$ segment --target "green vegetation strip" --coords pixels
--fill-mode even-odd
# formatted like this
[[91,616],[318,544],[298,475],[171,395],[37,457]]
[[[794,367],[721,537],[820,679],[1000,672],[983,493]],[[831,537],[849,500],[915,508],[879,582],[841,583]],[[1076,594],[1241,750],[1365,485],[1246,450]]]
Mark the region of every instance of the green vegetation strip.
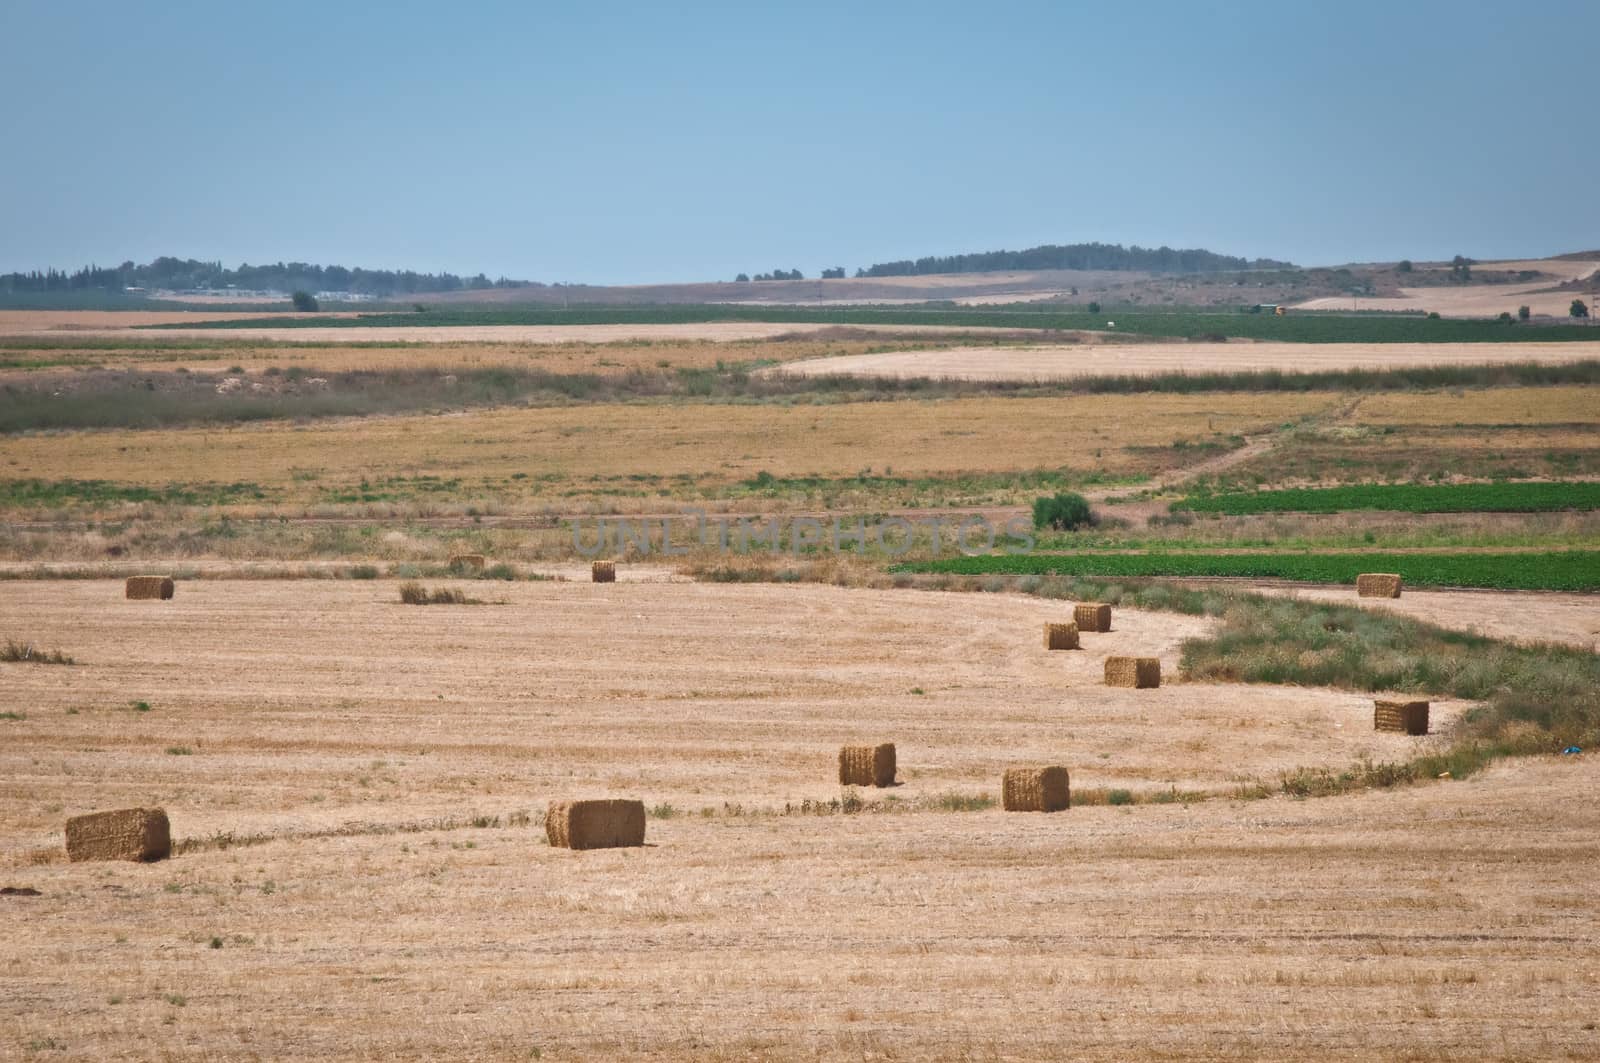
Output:
[[1327,488],[1286,489],[1190,496],[1173,505],[1171,509],[1230,515],[1291,512],[1323,514],[1367,510],[1420,513],[1507,512],[1513,513],[1600,509],[1600,483],[1535,482],[1440,485],[1356,485]]
[[266,490],[254,483],[242,482],[227,484],[210,483],[153,487],[98,480],[62,480],[18,479],[0,481],[0,508],[30,506],[59,507],[77,504],[154,503],[169,505],[215,505],[233,502],[263,500],[268,497]]
[[1291,313],[1283,317],[1267,314],[1104,310],[1098,313],[1036,307],[887,309],[867,307],[817,308],[686,305],[645,307],[430,309],[423,313],[379,313],[345,317],[273,317],[146,326],[150,331],[171,328],[222,330],[246,328],[374,328],[430,326],[666,324],[736,321],[832,325],[956,326],[1056,330],[1107,330],[1107,320],[1116,320],[1115,332],[1199,339],[1237,337],[1307,343],[1474,342],[1582,341],[1595,339],[1592,329],[1575,325],[1527,326],[1482,320],[1430,319],[1418,316]]
[[1316,583],[1353,584],[1357,575],[1364,572],[1399,572],[1409,586],[1590,592],[1600,590],[1600,549],[1506,553],[1172,554],[983,555],[898,565],[894,571],[967,575],[1053,575],[1113,578],[1164,577],[1229,577],[1290,580]]

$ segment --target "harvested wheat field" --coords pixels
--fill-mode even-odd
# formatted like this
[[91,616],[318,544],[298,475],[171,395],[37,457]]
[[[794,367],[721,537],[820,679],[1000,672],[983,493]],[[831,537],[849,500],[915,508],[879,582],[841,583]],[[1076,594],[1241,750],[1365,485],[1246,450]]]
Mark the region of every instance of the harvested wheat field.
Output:
[[[0,898],[33,932],[0,938],[0,1045],[57,1044],[50,1058],[435,1058],[552,1058],[1099,1055],[1226,1058],[1307,1054],[1580,1055],[1600,1047],[1585,1006],[1600,982],[1600,847],[1575,807],[1600,779],[1592,763],[1511,763],[1470,781],[1343,798],[1075,808],[1051,817],[948,811],[950,795],[997,797],[1002,771],[1019,763],[1067,765],[1075,790],[1179,788],[1227,794],[1242,780],[1296,766],[1392,758],[1445,740],[1373,733],[1371,698],[1322,690],[1176,684],[1138,693],[1099,686],[1102,654],[1051,655],[1030,637],[1060,604],[1017,596],[755,585],[542,583],[496,586],[495,604],[415,609],[395,604],[390,583],[195,582],[159,612],[121,601],[111,581],[0,583],[0,614],[81,662],[69,668],[0,664],[0,679],[24,718],[0,722],[0,879],[41,896]],[[70,814],[158,804],[171,816],[174,858],[159,865],[65,863],[60,830]],[[545,845],[545,803],[574,796],[640,798],[653,810],[645,848],[576,853]],[[805,814],[802,803],[832,800],[838,747],[895,739],[900,784],[859,815]],[[1117,651],[1157,656],[1176,674],[1177,645],[1207,622],[1119,608]],[[1435,701],[1435,731],[1447,731],[1463,706]]]
[[1068,379],[1076,377],[1282,370],[1304,372],[1360,368],[1383,369],[1428,365],[1465,365],[1525,362],[1560,364],[1600,358],[1600,343],[1583,342],[1464,344],[1394,343],[1297,343],[1259,342],[1116,344],[1052,346],[960,347],[824,357],[788,363],[764,371],[771,373],[806,376],[842,375],[897,378],[921,377],[997,381]]
[[[837,795],[834,767],[839,746],[895,741],[903,800],[989,789],[1006,766],[1067,761],[1077,785],[1228,791],[1240,782],[1293,767],[1395,755],[1410,749],[1369,734],[1370,698],[1335,691],[1176,684],[1136,693],[1102,687],[1104,651],[1051,655],[1034,635],[1060,606],[1034,598],[803,586],[616,583],[453,584],[492,604],[415,609],[397,603],[392,582],[194,581],[161,609],[121,599],[121,585],[98,581],[0,583],[4,616],[40,644],[61,647],[81,663],[69,669],[6,666],[6,681],[28,718],[5,723],[4,795],[16,800],[5,846],[44,844],[59,825],[52,803],[67,811],[161,803],[173,817],[175,835],[312,829],[381,812],[381,818],[461,813],[460,801],[495,811],[539,806],[546,796],[634,796],[695,811],[731,801],[762,808]],[[1158,658],[1174,677],[1180,640],[1205,629],[1203,619],[1120,609],[1114,649]],[[1443,731],[1462,706],[1440,701],[1436,729]],[[41,774],[36,756],[64,757]],[[130,700],[150,701],[151,712],[129,712]]]
[[1337,408],[1338,394],[1126,395],[860,403],[831,406],[694,406],[612,405],[473,411],[459,414],[382,416],[302,425],[264,422],[240,427],[120,430],[13,437],[7,441],[8,475],[19,477],[105,479],[132,483],[190,481],[292,483],[295,468],[318,468],[326,478],[434,475],[454,476],[527,475],[601,476],[701,474],[709,471],[733,480],[769,470],[774,475],[849,475],[860,471],[865,451],[891,455],[894,469],[903,473],[1067,465],[1121,474],[1147,473],[1162,460],[1149,449],[1199,437],[1245,434]]
[[[764,587],[511,585],[506,605],[414,613],[386,604],[383,586],[195,583],[180,621],[102,609],[93,583],[0,586],[8,614],[72,643],[86,663],[57,683],[12,669],[34,709],[7,734],[5,838],[48,845],[66,807],[135,794],[165,801],[181,851],[163,866],[35,864],[13,851],[5,881],[41,890],[39,898],[5,898],[37,926],[25,952],[0,943],[10,991],[0,1013],[5,1044],[58,1043],[67,1058],[259,1054],[266,1057],[600,1056],[688,1058],[1073,1054],[1243,1057],[1337,1050],[1357,1054],[1581,1055],[1595,1044],[1582,1007],[1600,979],[1596,845],[1564,808],[1600,780],[1591,764],[1509,764],[1471,782],[1341,799],[1077,809],[1049,818],[925,810],[852,816],[766,815],[801,794],[835,753],[826,738],[892,728],[902,744],[907,805],[934,787],[990,788],[1011,756],[1069,758],[1080,787],[1117,779],[1116,756],[1149,740],[1156,729],[1123,709],[1117,736],[1066,719],[1095,712],[1046,680],[1060,667],[1011,635],[1051,606],[1019,598]],[[537,815],[547,797],[579,790],[675,800],[682,815],[654,820],[645,850],[576,854],[546,847]],[[1214,760],[1229,761],[1293,712],[1365,722],[1371,702],[1313,691],[1271,692],[1274,720],[1242,719]],[[1163,654],[1198,622],[1121,610],[1118,639]],[[281,836],[252,845],[181,847],[220,830]],[[1335,759],[1355,751],[1306,731],[1295,744]],[[569,651],[591,623],[615,633],[585,656]],[[142,714],[115,699],[145,688],[164,690]],[[353,637],[335,658],[323,642],[343,616]],[[260,665],[286,652],[303,662],[294,675]],[[533,638],[503,633],[511,610]],[[1199,707],[1209,688],[1176,687]],[[191,756],[160,752],[181,739]],[[1063,738],[1037,740],[1047,721]]]

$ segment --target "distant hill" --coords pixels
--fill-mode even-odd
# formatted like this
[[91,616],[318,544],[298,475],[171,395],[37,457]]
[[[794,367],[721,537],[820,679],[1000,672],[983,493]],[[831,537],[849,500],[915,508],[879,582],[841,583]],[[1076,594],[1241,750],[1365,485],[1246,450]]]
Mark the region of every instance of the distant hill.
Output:
[[1146,248],[1096,243],[1066,245],[1045,245],[1019,251],[1006,250],[946,256],[934,256],[876,264],[857,271],[856,277],[878,277],[1030,270],[1087,270],[1142,271],[1158,273],[1195,273],[1260,269],[1293,268],[1291,263],[1268,259],[1249,259],[1223,255],[1201,249]]
[[183,291],[276,291],[343,292],[377,297],[525,286],[528,282],[489,278],[482,274],[466,278],[448,273],[437,274],[316,265],[296,262],[226,268],[220,263],[162,256],[143,266],[127,261],[116,267],[89,266],[72,273],[53,269],[0,275],[0,294],[88,291],[122,291],[131,288]]

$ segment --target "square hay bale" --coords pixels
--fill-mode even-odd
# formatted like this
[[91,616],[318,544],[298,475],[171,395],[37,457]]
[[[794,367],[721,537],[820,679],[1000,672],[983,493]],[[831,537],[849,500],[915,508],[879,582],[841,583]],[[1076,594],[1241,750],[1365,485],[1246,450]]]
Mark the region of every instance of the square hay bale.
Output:
[[1079,630],[1075,622],[1059,623],[1047,622],[1044,626],[1044,645],[1047,650],[1077,649],[1080,645],[1079,638]]
[[450,556],[448,564],[450,568],[469,569],[476,571],[482,571],[486,565],[485,554],[459,554]]
[[896,751],[893,743],[886,743],[873,746],[846,746],[841,748],[839,755],[839,781],[842,786],[857,786],[889,787],[894,784],[896,772]]
[[1003,773],[1002,802],[1004,811],[1039,812],[1053,812],[1070,808],[1069,776],[1066,767],[1050,766],[1049,767],[1008,769]]
[[614,561],[596,561],[592,563],[591,570],[592,581],[596,583],[604,583],[615,582],[616,577]]
[[1104,683],[1108,686],[1124,687],[1140,689],[1160,687],[1161,678],[1160,658],[1113,656],[1105,660]]
[[125,598],[130,599],[152,599],[166,600],[174,598],[175,588],[174,580],[168,576],[145,575],[128,577],[125,584]]
[[1402,578],[1399,574],[1383,573],[1366,573],[1358,575],[1356,583],[1358,597],[1400,598],[1402,589]]
[[581,850],[589,849],[643,846],[645,837],[646,815],[643,801],[624,799],[597,799],[553,802],[548,807],[545,822],[548,842],[553,847]]
[[1376,699],[1374,703],[1374,727],[1375,731],[1402,733],[1415,736],[1428,735],[1430,702],[1424,701],[1409,701]]
[[1111,605],[1103,603],[1079,603],[1074,608],[1074,620],[1080,631],[1085,632],[1103,633],[1111,631]]
[[69,861],[128,860],[147,862],[165,859],[170,855],[171,845],[169,820],[164,810],[157,808],[133,808],[94,813],[68,818],[65,829],[66,848]]

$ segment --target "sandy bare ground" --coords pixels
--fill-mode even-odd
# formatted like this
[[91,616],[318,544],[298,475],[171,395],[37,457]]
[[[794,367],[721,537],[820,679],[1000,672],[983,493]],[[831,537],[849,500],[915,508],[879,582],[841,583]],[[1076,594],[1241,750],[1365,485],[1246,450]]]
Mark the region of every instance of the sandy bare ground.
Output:
[[977,380],[1040,380],[1105,375],[1280,370],[1299,371],[1519,362],[1564,363],[1600,357],[1600,342],[1590,343],[1418,344],[1171,343],[1084,346],[967,347],[816,358],[773,367],[765,372],[810,376],[838,375],[953,378]]
[[1446,627],[1512,641],[1547,641],[1562,642],[1600,651],[1600,595],[1527,592],[1422,591],[1405,589],[1400,599],[1358,599],[1349,588],[1312,588],[1262,584],[1240,583],[1240,588],[1304,600],[1333,601],[1365,608],[1389,611]]
[[[418,609],[391,604],[393,584],[185,584],[172,603],[124,603],[111,583],[0,584],[0,616],[83,660],[73,669],[0,663],[11,719],[0,721],[0,881],[41,895],[2,897],[0,1055],[54,1058],[697,1058],[1151,1057],[1578,1058],[1600,1050],[1590,1005],[1600,981],[1600,850],[1584,812],[1600,775],[1591,759],[1506,764],[1477,779],[1341,799],[1083,807],[1054,817],[937,810],[938,794],[992,792],[1004,764],[1063,759],[1078,785],[1215,784],[1271,766],[1402,755],[1433,742],[1372,734],[1368,700],[1326,691],[1177,685],[1153,692],[1109,691],[1088,681],[1107,649],[1171,654],[1199,620],[1126,611],[1082,653],[1044,653],[1038,625],[1061,605],[1010,596],[664,584],[515,584],[502,589],[507,605]],[[30,863],[70,813],[136,801],[165,804],[181,841],[228,830],[272,836],[259,845],[204,846],[157,865]],[[647,849],[576,854],[544,847],[537,814],[551,796],[634,794],[690,814],[651,819]],[[832,753],[839,742],[882,737],[901,743],[900,813],[781,816],[784,802],[833,796]]]

